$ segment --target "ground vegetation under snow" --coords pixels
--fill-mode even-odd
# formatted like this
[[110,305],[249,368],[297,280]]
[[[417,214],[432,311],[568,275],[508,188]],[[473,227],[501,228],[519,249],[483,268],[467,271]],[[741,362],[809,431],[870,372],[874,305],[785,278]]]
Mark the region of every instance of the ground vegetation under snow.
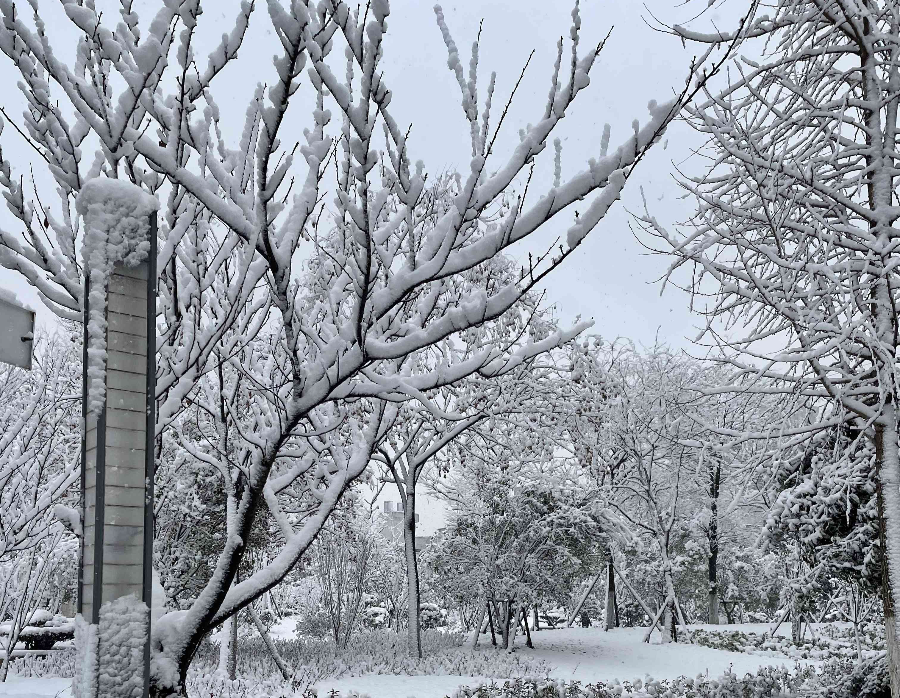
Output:
[[[462,635],[431,630],[424,634],[425,659],[408,659],[401,637],[389,631],[359,632],[345,650],[338,650],[332,642],[301,638],[276,638],[278,650],[296,673],[294,682],[285,682],[260,642],[242,641],[238,655],[238,677],[232,682],[216,673],[216,650],[212,642],[205,646],[188,676],[189,697],[226,696],[230,698],[292,698],[367,695],[373,698],[508,698],[556,698],[596,698],[662,696],[673,698],[769,698],[820,694],[852,674],[852,663],[841,657],[819,660],[797,661],[779,652],[763,655],[717,649],[699,644],[642,642],[643,628],[618,628],[608,633],[599,628],[568,628],[535,632],[533,650],[520,645],[511,653],[485,645],[475,650],[461,645]],[[34,656],[17,660],[11,681],[0,687],[0,697],[69,698],[74,656],[69,650],[42,658]],[[759,632],[763,625],[704,627],[705,635],[720,635],[724,642],[735,633]],[[832,693],[830,698],[873,697],[878,693]],[[819,637],[826,634],[828,623],[815,627]],[[879,675],[871,666],[867,674]]]

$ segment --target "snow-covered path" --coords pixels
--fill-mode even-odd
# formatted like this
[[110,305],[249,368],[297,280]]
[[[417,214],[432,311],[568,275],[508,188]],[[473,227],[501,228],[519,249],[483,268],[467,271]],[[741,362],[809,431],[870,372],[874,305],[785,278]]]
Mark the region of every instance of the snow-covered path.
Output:
[[[735,673],[742,674],[769,665],[793,665],[787,657],[769,657],[731,652],[686,644],[660,645],[656,635],[652,644],[642,644],[643,628],[621,628],[607,633],[598,628],[573,628],[542,631],[533,634],[535,649],[530,650],[520,645],[516,650],[544,660],[553,667],[551,675],[560,679],[589,682],[642,678],[648,674],[661,679],[703,673],[719,676],[731,667]],[[479,677],[366,675],[325,681],[318,685],[320,695],[326,695],[327,689],[336,689],[344,696],[351,690],[369,694],[373,698],[443,698],[460,685],[474,685],[480,682]],[[70,679],[18,679],[14,676],[5,684],[0,684],[0,697],[31,698],[69,698]],[[766,626],[723,626],[731,630],[762,630]]]

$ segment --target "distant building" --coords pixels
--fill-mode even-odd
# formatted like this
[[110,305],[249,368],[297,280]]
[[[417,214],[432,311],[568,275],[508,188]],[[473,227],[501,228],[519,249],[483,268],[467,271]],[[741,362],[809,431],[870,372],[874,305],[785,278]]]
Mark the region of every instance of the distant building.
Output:
[[[382,525],[381,533],[391,541],[400,544],[404,543],[403,533],[404,507],[402,502],[384,501],[381,516]],[[418,551],[424,549],[431,542],[431,536],[423,536],[417,535],[415,538],[415,547]],[[416,523],[419,523],[420,516],[416,512],[415,517]]]

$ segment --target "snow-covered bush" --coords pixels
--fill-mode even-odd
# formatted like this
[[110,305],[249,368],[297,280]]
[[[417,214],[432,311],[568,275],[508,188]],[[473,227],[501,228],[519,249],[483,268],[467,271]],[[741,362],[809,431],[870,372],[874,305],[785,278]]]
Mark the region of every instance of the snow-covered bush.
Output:
[[427,602],[420,604],[420,620],[422,629],[432,629],[446,625],[446,619],[439,606],[434,603]]
[[[809,632],[806,640],[796,644],[789,636],[762,634],[751,632],[732,630],[710,630],[698,629],[693,632],[693,641],[698,644],[716,649],[768,656],[782,655],[791,659],[842,660],[848,661],[857,658],[858,652],[852,628],[832,625],[826,625],[817,630],[814,639]],[[884,640],[883,633],[861,633],[860,638],[860,650],[866,658],[878,655],[884,648]]]
[[[408,657],[405,636],[388,630],[374,631],[361,630],[353,635],[345,649],[338,648],[333,641],[302,637],[291,640],[275,640],[278,651],[286,663],[296,671],[304,683],[311,684],[325,679],[368,674],[477,676],[502,679],[527,676],[547,675],[552,668],[543,661],[520,653],[498,652],[490,648],[475,652],[463,647],[465,634],[430,630],[423,633],[423,659]],[[238,678],[259,677],[263,679],[277,675],[277,668],[261,640],[255,639],[241,643],[238,655]],[[211,643],[203,643],[190,674],[198,677],[214,672],[218,662],[218,649]]]
[[851,667],[846,664],[833,665],[827,668],[827,673],[834,675],[835,679],[821,694],[822,698],[890,698],[890,679],[886,655],[884,653]]
[[363,622],[366,627],[372,629],[381,629],[387,627],[389,620],[389,613],[384,607],[378,606],[370,606],[364,610]]
[[75,670],[76,653],[74,647],[69,647],[40,655],[34,654],[27,654],[23,656],[14,658],[11,663],[11,671],[17,678],[44,678],[51,677],[70,678],[74,676]]
[[783,668],[763,667],[755,673],[739,677],[730,671],[715,680],[701,675],[695,678],[687,677],[661,681],[648,677],[643,680],[604,682],[582,685],[579,681],[567,682],[550,679],[519,679],[502,683],[481,684],[475,687],[460,687],[451,698],[696,698],[794,698],[815,679],[812,670],[799,670],[793,673]]

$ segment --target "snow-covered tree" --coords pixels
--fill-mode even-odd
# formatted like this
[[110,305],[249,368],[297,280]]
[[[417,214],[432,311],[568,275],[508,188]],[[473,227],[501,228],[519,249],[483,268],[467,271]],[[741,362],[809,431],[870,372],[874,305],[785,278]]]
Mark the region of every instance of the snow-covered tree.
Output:
[[782,392],[801,400],[830,400],[832,412],[799,430],[807,432],[849,421],[873,439],[886,564],[884,601],[893,696],[900,696],[900,654],[893,610],[900,597],[900,452],[897,411],[896,219],[898,103],[898,21],[895,1],[783,0],[775,3],[771,14],[757,16],[735,34],[704,34],[673,26],[672,32],[698,44],[741,43],[743,57],[732,65],[728,85],[711,88],[687,109],[692,123],[708,138],[711,167],[706,175],[683,182],[699,203],[692,225],[670,232],[648,214],[644,221],[683,262],[697,264],[694,289],[712,299],[706,307],[712,331],[737,355],[733,362],[745,376],[764,375],[779,382]]
[[[420,600],[416,537],[416,500],[417,488],[427,471],[436,467],[436,457],[473,428],[494,428],[499,420],[507,420],[527,413],[534,402],[546,400],[545,385],[537,378],[540,370],[533,359],[522,363],[504,376],[486,378],[476,375],[438,392],[430,398],[431,404],[409,403],[402,407],[395,427],[378,448],[373,458],[383,466],[383,477],[397,488],[403,507],[403,537],[407,568],[408,634],[408,648],[411,656],[421,657]],[[489,331],[502,333],[511,338],[527,328],[531,341],[542,341],[556,330],[555,324],[543,320],[538,313],[537,298],[527,298],[522,307],[522,317],[518,322],[505,317],[501,322],[489,325]],[[507,259],[497,259],[494,265],[505,269],[493,282],[503,284],[503,277],[509,277],[511,268]]]
[[564,604],[571,598],[576,582],[583,578],[585,568],[592,569],[595,558],[611,536],[622,542],[629,540],[629,535],[618,518],[594,494],[581,489],[562,472],[551,478],[544,472],[539,477],[529,468],[505,467],[475,461],[452,471],[444,491],[450,511],[448,523],[428,549],[427,558],[433,574],[448,594],[471,602],[473,598],[490,605],[502,631],[504,647],[511,648],[510,621],[516,622],[526,607],[541,602]]
[[78,481],[80,444],[80,377],[77,367],[77,350],[61,338],[39,340],[31,372],[0,363],[0,508],[0,561],[28,550],[44,537],[61,518],[72,531],[80,531],[80,524],[74,511],[65,505],[74,503],[65,497]]
[[76,545],[71,534],[81,535],[81,526],[72,491],[79,478],[81,395],[76,347],[59,337],[38,339],[31,372],[0,363],[0,528],[0,622],[3,626],[2,641],[5,656],[0,664],[0,682],[5,680],[15,645],[22,629],[49,598],[47,587],[57,563]]
[[[161,200],[159,219],[157,346],[157,438],[174,428],[205,376],[221,365],[229,375],[219,389],[228,395],[242,378],[247,402],[225,402],[227,421],[240,436],[229,452],[212,451],[199,460],[223,475],[227,533],[208,580],[190,607],[155,624],[152,678],[156,696],[176,693],[199,643],[208,632],[277,584],[297,564],[347,487],[362,475],[377,445],[392,427],[398,401],[412,400],[471,375],[495,376],[572,336],[580,327],[534,343],[491,342],[477,329],[509,312],[532,287],[573,252],[619,197],[634,167],[699,83],[688,82],[683,94],[662,104],[649,102],[650,119],[613,150],[605,139],[584,170],[542,192],[515,193],[574,101],[584,93],[602,45],[581,49],[580,15],[574,10],[570,61],[559,51],[545,105],[510,153],[500,154],[495,138],[506,112],[491,131],[495,80],[489,80],[479,117],[477,41],[467,77],[440,7],[435,12],[460,89],[466,130],[472,135],[470,171],[428,185],[422,164],[412,162],[408,134],[391,108],[390,79],[379,70],[390,5],[382,0],[361,8],[341,0],[265,4],[278,47],[272,70],[248,100],[243,131],[236,142],[227,140],[215,94],[229,63],[236,61],[255,5],[242,1],[234,27],[204,62],[195,53],[202,21],[200,1],[165,2],[144,27],[129,3],[123,3],[118,24],[107,24],[92,4],[66,0],[62,7],[79,36],[74,61],[65,63],[35,2],[29,17],[11,0],[1,0],[0,48],[21,75],[20,86],[28,105],[19,128],[42,158],[56,185],[57,203],[46,197],[33,206],[9,160],[0,155],[0,184],[20,231],[2,229],[0,263],[21,273],[59,316],[81,320],[84,267],[75,199],[88,181],[98,177],[125,179]],[[563,248],[536,252],[515,281],[495,290],[456,281],[562,216],[567,218]],[[265,566],[233,585],[248,537],[264,503],[282,533],[281,547]],[[443,361],[411,373],[402,371],[405,358],[451,340],[467,347],[461,353],[447,345]],[[297,147],[293,106],[304,96],[311,117]],[[303,496],[305,503],[296,517],[283,500]],[[338,167],[334,187],[325,182],[332,160]],[[570,207],[588,197],[578,216],[569,217]],[[342,46],[343,64],[332,50]]]

